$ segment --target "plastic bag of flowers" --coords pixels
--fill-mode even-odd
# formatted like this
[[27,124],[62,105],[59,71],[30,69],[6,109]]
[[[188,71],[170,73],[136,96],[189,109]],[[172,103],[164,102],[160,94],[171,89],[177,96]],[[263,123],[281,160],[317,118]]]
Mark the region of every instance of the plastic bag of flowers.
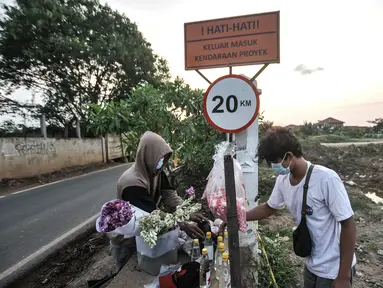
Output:
[[115,199],[107,202],[102,206],[101,213],[100,217],[97,218],[96,223],[96,230],[102,233],[106,233],[110,236],[119,235],[123,235],[127,237],[131,237],[139,235],[140,231],[139,226],[139,218],[146,215],[150,214],[132,205],[127,201],[119,200]]
[[[224,221],[227,221],[227,207],[225,183],[224,158],[224,154],[230,142],[222,142],[216,146],[216,152],[213,157],[214,161],[214,165],[207,178],[208,182],[203,195],[202,198],[206,198],[210,209],[214,216]],[[235,184],[236,190],[236,198],[237,214],[239,229],[241,232],[245,232],[247,228],[246,221],[246,194],[243,175],[241,167],[239,163],[236,159],[233,159]]]

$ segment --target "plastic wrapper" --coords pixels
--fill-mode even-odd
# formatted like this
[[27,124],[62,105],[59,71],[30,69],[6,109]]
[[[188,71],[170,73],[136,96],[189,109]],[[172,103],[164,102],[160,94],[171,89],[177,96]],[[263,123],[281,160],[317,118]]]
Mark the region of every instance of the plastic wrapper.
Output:
[[167,233],[162,235],[158,238],[157,242],[156,247],[150,248],[140,235],[136,237],[137,252],[138,262],[138,266],[145,271],[152,275],[158,275],[162,264],[173,264],[177,262],[178,256],[178,252],[179,244],[178,240],[179,230],[178,228]]
[[108,237],[109,239],[114,238],[119,235],[122,235],[126,237],[124,238],[128,238],[141,235],[140,234],[139,219],[143,216],[149,215],[150,214],[146,212],[132,205],[131,204],[133,211],[134,209],[134,213],[128,223],[109,232],[103,232],[100,227],[100,218],[101,216],[97,218],[96,223],[96,229],[98,232],[105,233]]
[[160,257],[163,254],[174,249],[178,250],[179,245],[178,238],[179,232],[179,228],[177,228],[173,230],[162,235],[158,238],[156,246],[154,248],[150,248],[148,245],[141,236],[137,236],[136,238],[137,252],[141,253],[141,254],[146,256],[152,258]]
[[[214,160],[214,165],[207,178],[208,182],[202,198],[206,198],[210,209],[214,216],[224,221],[227,221],[227,206],[225,184],[224,155],[229,144],[228,142],[222,142],[216,146],[216,153],[213,158]],[[244,180],[241,167],[239,163],[236,159],[233,159],[235,184],[236,190],[236,198],[237,214],[239,229],[242,233],[247,230],[246,221],[246,193],[244,184]]]
[[178,259],[178,252],[176,248],[165,253],[158,257],[154,258],[149,257],[137,252],[137,257],[138,267],[151,275],[156,276],[159,274],[161,266],[164,265],[172,264],[177,263]]

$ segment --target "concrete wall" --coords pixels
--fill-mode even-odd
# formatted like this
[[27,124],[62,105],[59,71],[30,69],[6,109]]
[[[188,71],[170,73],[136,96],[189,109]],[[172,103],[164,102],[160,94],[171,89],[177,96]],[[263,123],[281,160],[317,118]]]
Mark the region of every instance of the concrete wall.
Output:
[[119,158],[123,157],[121,146],[120,136],[115,134],[108,134],[105,140],[106,144],[106,149],[108,153],[107,160],[110,160]]
[[63,168],[100,162],[104,161],[105,157],[104,153],[105,149],[103,146],[104,141],[100,138],[88,139],[69,139],[39,138],[0,138],[0,180],[4,178],[19,178],[33,176],[58,170]]

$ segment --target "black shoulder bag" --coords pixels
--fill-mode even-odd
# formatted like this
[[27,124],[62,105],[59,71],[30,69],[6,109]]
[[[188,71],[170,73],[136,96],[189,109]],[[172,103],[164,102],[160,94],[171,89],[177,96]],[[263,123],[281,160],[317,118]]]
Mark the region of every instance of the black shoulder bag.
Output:
[[307,174],[304,186],[303,185],[304,189],[302,205],[302,218],[300,223],[293,233],[293,245],[294,251],[296,255],[302,257],[306,257],[310,256],[312,248],[312,244],[310,234],[307,226],[306,219],[306,213],[307,193],[308,191],[310,178],[314,167],[314,165],[310,165]]

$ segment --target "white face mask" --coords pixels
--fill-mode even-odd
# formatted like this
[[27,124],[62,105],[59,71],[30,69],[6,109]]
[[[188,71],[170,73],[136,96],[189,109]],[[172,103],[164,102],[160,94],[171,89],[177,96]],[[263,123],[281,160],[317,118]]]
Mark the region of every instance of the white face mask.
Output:
[[156,169],[158,170],[162,168],[163,166],[163,164],[164,158],[161,158],[158,163]]

